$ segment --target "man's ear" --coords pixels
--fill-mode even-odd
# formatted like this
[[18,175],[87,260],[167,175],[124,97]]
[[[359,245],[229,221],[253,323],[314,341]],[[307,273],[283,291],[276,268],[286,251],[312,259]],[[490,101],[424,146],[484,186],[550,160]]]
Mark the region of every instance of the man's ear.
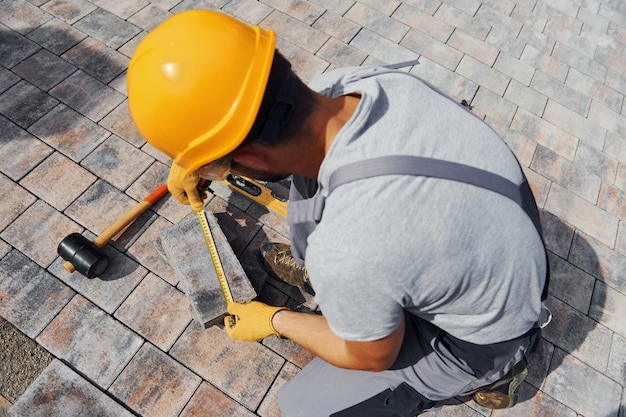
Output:
[[234,161],[248,167],[261,170],[265,170],[269,169],[270,165],[268,161],[268,150],[266,146],[259,144],[252,143],[241,146],[236,150],[233,153],[232,157]]

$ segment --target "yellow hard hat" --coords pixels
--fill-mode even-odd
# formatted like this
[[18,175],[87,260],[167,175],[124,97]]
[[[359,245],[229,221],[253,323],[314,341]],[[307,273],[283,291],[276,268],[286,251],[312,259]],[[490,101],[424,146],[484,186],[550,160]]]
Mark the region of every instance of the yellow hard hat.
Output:
[[175,160],[178,165],[190,172],[231,152],[241,144],[253,125],[263,98],[274,56],[276,37],[274,32],[245,24],[223,13],[207,10],[190,10],[171,16],[147,35],[139,44],[129,64],[127,75],[128,98],[131,116],[139,131],[150,144]]

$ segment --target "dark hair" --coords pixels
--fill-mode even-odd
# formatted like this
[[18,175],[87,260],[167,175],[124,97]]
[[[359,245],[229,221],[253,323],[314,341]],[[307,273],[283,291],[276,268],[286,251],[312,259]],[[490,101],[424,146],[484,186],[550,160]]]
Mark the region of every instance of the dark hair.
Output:
[[296,139],[299,130],[305,123],[315,104],[314,92],[307,87],[292,70],[289,61],[276,49],[264,96],[258,113],[254,123],[243,143],[259,142],[269,145],[276,145],[292,139]]

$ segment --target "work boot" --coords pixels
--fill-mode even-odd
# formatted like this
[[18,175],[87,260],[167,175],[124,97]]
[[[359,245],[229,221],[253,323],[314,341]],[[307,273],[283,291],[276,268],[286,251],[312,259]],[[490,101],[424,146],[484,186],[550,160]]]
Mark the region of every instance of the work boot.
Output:
[[517,390],[519,386],[528,374],[527,361],[524,359],[518,363],[502,378],[492,384],[478,390],[473,394],[472,399],[481,406],[491,409],[503,409],[512,407],[517,402],[518,396]]
[[297,287],[312,295],[316,295],[310,283],[308,272],[305,267],[298,265],[291,252],[290,245],[281,243],[268,242],[261,244],[260,251],[266,271],[276,278],[289,284]]

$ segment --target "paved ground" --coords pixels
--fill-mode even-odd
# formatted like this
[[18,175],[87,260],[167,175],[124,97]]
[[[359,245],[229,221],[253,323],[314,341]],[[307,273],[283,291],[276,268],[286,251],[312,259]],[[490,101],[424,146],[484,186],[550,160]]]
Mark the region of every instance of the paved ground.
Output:
[[[170,198],[160,202],[107,249],[114,261],[104,277],[90,280],[64,272],[55,250],[60,240],[71,232],[99,233],[166,178],[168,160],[144,142],[129,122],[124,77],[130,54],[145,33],[174,12],[192,8],[215,8],[277,31],[279,46],[305,81],[331,68],[349,65],[387,64],[419,59],[419,65],[408,68],[459,100],[465,99],[505,138],[525,168],[542,211],[553,272],[550,304],[555,316],[532,363],[532,374],[522,388],[522,403],[509,411],[491,413],[462,398],[427,416],[517,416],[626,417],[626,203],[626,3],[621,0],[316,0],[312,1],[286,0],[122,0],[0,0],[0,185],[4,196],[0,203],[0,315],[14,326],[3,326],[3,342],[19,352],[3,356],[3,369],[48,351],[51,362],[33,370],[25,385],[3,380],[0,404],[13,403],[12,416],[277,416],[276,393],[312,356],[290,342],[272,338],[253,344],[231,341],[219,327],[203,330],[195,324],[177,278],[159,250],[159,232],[191,214]],[[286,239],[285,220],[218,186],[207,205],[215,213],[263,300],[300,305],[299,295],[266,276],[260,269],[254,252],[265,240]],[[20,343],[22,336],[37,343]]]

